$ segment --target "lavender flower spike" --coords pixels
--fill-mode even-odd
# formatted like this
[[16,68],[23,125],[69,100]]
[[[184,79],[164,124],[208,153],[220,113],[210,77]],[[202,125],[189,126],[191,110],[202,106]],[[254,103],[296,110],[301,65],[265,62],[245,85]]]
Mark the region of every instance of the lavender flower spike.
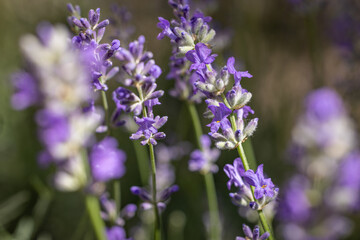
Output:
[[166,137],[165,133],[161,132],[158,132],[158,129],[164,125],[167,121],[167,117],[162,117],[156,116],[155,118],[149,117],[140,118],[136,117],[134,118],[136,123],[139,127],[136,133],[132,134],[129,139],[135,140],[140,139],[144,139],[141,143],[142,145],[149,144],[156,145],[158,140],[162,139]]
[[250,228],[250,227],[246,226],[248,225],[243,224],[243,231],[245,235],[245,239],[244,237],[236,237],[236,240],[266,240],[271,235],[267,232],[260,236],[260,230],[259,226],[256,225],[253,230],[252,232]]

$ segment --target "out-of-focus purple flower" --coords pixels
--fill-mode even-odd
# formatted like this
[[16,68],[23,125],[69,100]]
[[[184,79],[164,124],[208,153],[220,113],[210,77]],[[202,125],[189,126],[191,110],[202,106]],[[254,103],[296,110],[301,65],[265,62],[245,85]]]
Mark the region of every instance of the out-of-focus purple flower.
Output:
[[100,198],[101,205],[103,210],[101,211],[101,215],[102,219],[109,222],[114,225],[117,225],[123,227],[125,224],[125,220],[129,219],[135,216],[135,214],[137,210],[137,206],[134,204],[129,204],[124,207],[120,212],[117,212],[116,204],[114,200],[108,198],[108,193],[104,193]]
[[37,123],[40,126],[39,135],[44,145],[51,149],[55,145],[67,141],[70,135],[70,128],[68,120],[65,116],[56,114],[49,111],[45,110],[38,112],[36,117]]
[[125,153],[117,148],[118,143],[113,137],[107,137],[97,144],[93,146],[92,151],[90,155],[90,163],[93,177],[95,181],[99,181],[104,182],[108,181],[112,179],[117,179],[123,176],[125,172],[125,168],[124,164],[126,157]]
[[[131,190],[132,194],[137,195],[143,202],[141,206],[143,210],[147,210],[153,208],[154,204],[152,197],[152,194],[147,189],[136,186],[132,186],[130,190]],[[167,188],[161,191],[156,193],[156,205],[159,209],[160,210],[164,210],[166,206],[166,203],[169,199],[171,195],[179,190],[179,188],[176,184],[172,186]]]
[[263,164],[262,164],[258,166],[256,173],[251,169],[250,169],[244,173],[243,177],[246,182],[250,185],[255,187],[254,195],[256,199],[260,199],[264,196],[271,198],[273,198],[275,194],[274,190],[275,186],[272,182],[270,178],[265,179],[263,172]]
[[235,62],[235,58],[234,57],[230,57],[227,61],[227,67],[230,74],[234,75],[235,83],[235,85],[239,85],[242,78],[244,77],[248,78],[252,78],[253,76],[246,71],[236,71],[235,67],[234,66]]
[[342,161],[344,161],[340,169],[339,180],[340,184],[341,184],[345,187],[351,188],[358,191],[360,190],[360,152],[358,151],[356,152],[351,153]]
[[14,108],[18,110],[21,110],[33,105],[37,104],[40,100],[41,99],[41,95],[39,91],[39,87],[37,82],[29,73],[23,72],[19,72],[12,75],[12,81],[11,81],[14,88],[15,92],[12,97],[11,101]]
[[281,208],[279,209],[279,213],[284,220],[288,220],[294,222],[305,222],[311,215],[311,205],[308,198],[307,193],[309,189],[309,183],[305,176],[298,175],[293,177],[289,182],[288,186],[284,188],[284,195],[282,198]]
[[108,228],[106,230],[106,236],[108,240],[127,240],[125,231],[122,227],[116,226],[112,226],[114,227]]
[[307,116],[311,119],[322,122],[327,121],[344,113],[344,107],[340,98],[336,92],[329,88],[321,88],[321,89],[314,91],[309,95],[307,96],[306,101]]
[[156,145],[158,140],[165,138],[166,134],[162,132],[158,132],[158,129],[163,126],[166,122],[167,121],[167,117],[161,117],[157,116],[154,118],[148,117],[140,118],[136,117],[134,118],[136,123],[139,127],[136,133],[132,134],[130,137],[131,140],[143,139],[141,142],[142,145],[149,144]]
[[219,157],[220,156],[220,152],[217,148],[211,149],[211,140],[209,136],[205,135],[204,134],[201,138],[201,149],[196,150],[191,153],[189,163],[189,167],[190,171],[198,171],[204,174],[208,173],[209,172],[215,173],[218,171],[218,167],[215,163]]
[[233,112],[223,103],[219,103],[219,106],[212,105],[208,106],[208,107],[213,114],[214,116],[211,123],[206,126],[210,127],[211,133],[213,133],[217,132],[220,127],[223,129],[225,129],[229,127],[231,127],[231,125],[228,119],[226,118]]
[[187,59],[191,62],[193,63],[190,68],[190,70],[196,70],[200,72],[204,69],[206,68],[206,64],[210,64],[214,61],[217,54],[211,54],[211,49],[210,49],[203,43],[197,43],[195,46],[195,50],[188,51],[186,54]]
[[252,232],[251,228],[244,224],[243,225],[243,231],[245,235],[245,239],[244,237],[236,237],[236,240],[267,240],[270,235],[270,233],[266,232],[260,236],[260,229],[258,225],[256,225]]

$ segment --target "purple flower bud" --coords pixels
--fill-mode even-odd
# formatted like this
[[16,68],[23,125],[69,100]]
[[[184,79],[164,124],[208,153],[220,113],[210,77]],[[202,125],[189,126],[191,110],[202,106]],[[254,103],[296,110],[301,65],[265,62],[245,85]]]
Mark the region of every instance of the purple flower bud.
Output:
[[109,20],[107,19],[102,21],[96,26],[96,30],[98,30],[107,26],[108,24],[109,26]]

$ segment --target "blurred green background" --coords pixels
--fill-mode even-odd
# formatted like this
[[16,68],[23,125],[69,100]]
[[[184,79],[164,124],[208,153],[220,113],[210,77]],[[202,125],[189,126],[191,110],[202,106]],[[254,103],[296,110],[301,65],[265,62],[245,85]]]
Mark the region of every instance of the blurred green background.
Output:
[[[326,85],[336,88],[345,99],[349,112],[358,125],[360,119],[358,67],[355,50],[349,53],[333,41],[333,22],[344,13],[353,16],[360,8],[356,1],[308,1],[312,4],[294,5],[285,0],[266,1],[262,0],[202,0],[193,3],[213,18],[213,26],[227,34],[219,43],[219,49],[223,43],[227,45],[218,52],[224,58],[218,58],[217,65],[222,65],[228,57],[233,56],[242,62],[242,70],[248,70],[254,77],[248,80],[243,80],[243,86],[253,93],[251,105],[259,119],[259,126],[252,139],[252,143],[257,162],[264,163],[266,172],[276,185],[281,186],[291,172],[291,168],[284,158],[294,123],[301,110],[303,98],[311,89]],[[5,236],[7,232],[14,233],[20,239],[92,239],[89,222],[84,215],[83,200],[80,193],[68,193],[54,192],[46,187],[51,185],[49,172],[37,168],[36,157],[41,148],[37,140],[37,134],[32,110],[17,112],[11,109],[10,98],[12,92],[9,75],[23,65],[18,45],[19,37],[27,33],[35,33],[36,25],[42,21],[66,24],[66,1],[54,0],[0,0],[0,7],[0,168],[0,232]],[[174,82],[164,79],[169,69],[168,62],[171,51],[170,43],[166,40],[160,41],[156,39],[159,30],[156,26],[158,15],[168,19],[173,16],[166,0],[139,1],[84,0],[71,2],[80,5],[84,16],[90,8],[101,8],[102,19],[111,17],[110,5],[115,3],[126,7],[132,15],[131,24],[135,25],[135,32],[131,40],[140,35],[146,36],[146,49],[153,52],[157,64],[164,70],[158,81],[159,89],[170,90]],[[176,225],[181,224],[172,213],[182,211],[186,217],[184,239],[205,239],[203,221],[207,207],[207,203],[203,179],[199,174],[189,172],[187,168],[187,157],[175,162],[177,177],[176,181],[181,190],[174,194],[164,216],[164,223],[167,230],[172,229],[168,222],[169,216],[173,216]],[[219,164],[220,170],[215,177],[221,216],[224,228],[224,239],[232,239],[242,234],[242,224],[244,220],[237,214],[237,208],[231,203],[226,186],[227,177],[221,168],[227,163],[232,163],[236,152],[223,152]],[[170,139],[194,142],[190,117],[182,103],[166,94],[159,108],[160,114],[169,116],[169,120],[164,129]],[[130,194],[129,187],[140,184],[134,151],[126,133],[118,130],[116,134],[122,149],[127,149],[127,173],[122,179],[122,203],[137,203],[138,199]],[[127,226],[128,230],[137,224],[138,219],[133,219]],[[31,226],[35,226],[36,232],[31,235],[27,234]],[[109,85],[113,89],[118,85],[115,81]],[[205,109],[205,105],[199,105],[200,113]],[[106,36],[110,37],[112,33],[109,28]],[[202,119],[204,127],[209,120]],[[358,216],[356,227],[360,227]],[[354,235],[351,239],[359,239]]]

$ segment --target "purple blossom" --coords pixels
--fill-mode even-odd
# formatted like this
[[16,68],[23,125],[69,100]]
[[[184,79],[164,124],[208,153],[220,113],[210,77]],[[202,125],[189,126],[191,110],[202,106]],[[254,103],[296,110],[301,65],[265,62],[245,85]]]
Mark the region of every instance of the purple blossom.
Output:
[[93,146],[92,151],[90,155],[90,163],[93,177],[95,181],[100,181],[104,182],[108,181],[112,179],[117,179],[123,176],[125,172],[125,168],[124,164],[126,157],[125,153],[117,148],[117,142],[115,138],[107,137],[97,144]]
[[275,186],[272,182],[270,178],[265,179],[263,172],[263,164],[262,164],[258,166],[256,173],[251,169],[245,172],[243,176],[244,180],[245,181],[250,185],[251,185],[255,187],[254,195],[256,199],[259,199],[265,196],[266,197],[273,198],[275,194],[274,190]]
[[125,220],[129,219],[135,216],[135,214],[137,210],[137,206],[134,204],[129,204],[124,207],[120,212],[117,212],[117,209],[116,204],[114,200],[108,198],[108,194],[106,193],[100,197],[100,201],[102,209],[101,214],[102,219],[109,222],[109,223],[117,225],[123,227],[125,224]]
[[344,107],[342,102],[338,94],[333,90],[329,88],[322,88],[315,91],[308,95],[305,102],[307,111],[307,115],[309,119],[313,119],[322,122],[327,121],[344,113]]
[[199,72],[206,68],[206,64],[210,64],[214,61],[217,54],[212,54],[211,56],[211,49],[210,49],[203,43],[197,43],[195,46],[195,50],[188,51],[186,54],[187,59],[193,63],[190,68],[190,70],[196,70]]
[[122,227],[116,226],[114,226],[110,228],[106,228],[106,236],[108,240],[127,240],[125,231]]
[[46,110],[42,110],[37,113],[36,117],[37,123],[40,127],[39,132],[39,136],[42,142],[50,149],[60,143],[67,141],[70,135],[70,128],[68,120],[65,116],[56,114]]
[[284,191],[284,196],[282,196],[281,208],[279,213],[284,220],[295,222],[306,222],[311,215],[311,205],[308,198],[306,193],[309,189],[309,183],[305,176],[297,175],[292,178],[289,182],[287,186]]
[[234,57],[230,57],[227,61],[227,66],[229,73],[233,75],[235,80],[235,85],[239,85],[242,78],[244,77],[248,78],[252,78],[253,76],[246,71],[236,71],[235,67],[234,66],[235,62],[235,58]]
[[245,170],[242,163],[240,158],[236,158],[233,163],[233,165],[229,164],[227,164],[224,166],[224,170],[226,174],[229,178],[229,181],[227,182],[227,186],[230,191],[232,185],[234,185],[236,187],[243,187],[245,184],[243,179],[242,178],[245,172]]
[[210,127],[211,133],[216,133],[220,127],[223,129],[229,128],[231,126],[229,120],[226,118],[233,112],[223,103],[219,103],[219,106],[212,105],[208,106],[208,107],[213,114],[214,116],[211,123],[206,126]]
[[130,137],[131,140],[143,139],[141,142],[142,145],[149,144],[156,145],[158,140],[165,138],[166,134],[162,132],[158,132],[158,129],[163,126],[166,122],[167,121],[167,117],[162,117],[156,116],[155,118],[149,117],[145,117],[141,118],[135,117],[134,119],[136,123],[139,127],[136,133],[132,134]]
[[160,22],[158,24],[157,22],[157,27],[162,29],[162,32],[158,34],[157,39],[160,40],[164,38],[166,36],[173,40],[176,40],[177,38],[177,37],[173,32],[170,27],[170,22],[167,20],[161,17],[158,18]]
[[245,235],[245,239],[244,237],[236,237],[236,240],[267,240],[270,235],[270,233],[266,232],[260,236],[260,230],[259,226],[256,225],[252,232],[251,228],[244,224],[243,225],[243,231]]
[[18,110],[22,110],[28,107],[36,104],[40,101],[41,97],[36,79],[33,78],[29,73],[25,72],[19,72],[12,75],[12,81],[11,81],[14,88],[15,92],[12,97],[11,101],[14,108]]
[[200,140],[201,142],[201,150],[199,149],[196,150],[191,153],[189,163],[189,167],[190,171],[198,171],[205,174],[206,173],[210,172],[215,173],[218,171],[218,167],[215,163],[219,157],[221,152],[217,149],[211,149],[211,140],[209,136],[205,135],[203,135]]

